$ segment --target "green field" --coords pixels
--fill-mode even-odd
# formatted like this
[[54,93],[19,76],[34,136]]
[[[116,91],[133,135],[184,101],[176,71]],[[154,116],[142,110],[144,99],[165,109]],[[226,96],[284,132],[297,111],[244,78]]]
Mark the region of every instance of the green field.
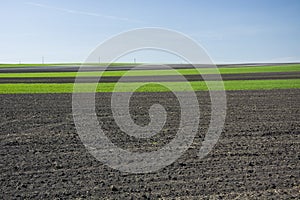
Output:
[[[125,76],[153,76],[174,75],[178,75],[178,73],[185,75],[206,74],[215,74],[220,72],[222,74],[230,74],[251,73],[274,72],[293,72],[300,71],[300,64],[294,65],[270,66],[243,67],[229,68],[219,68],[219,70],[211,68],[188,69],[168,70],[135,70],[129,71]],[[0,78],[27,78],[48,77],[65,77],[88,76],[123,76],[127,71],[107,71],[105,72],[65,72],[33,73],[0,73]]]
[[[267,89],[265,90],[274,89],[285,89],[300,88],[300,79],[289,79],[285,80],[241,80],[225,81],[223,82],[226,90],[256,90]],[[32,93],[72,93],[74,84],[73,83],[55,84],[57,83],[45,84],[24,84],[17,83],[13,84],[0,84],[0,94]],[[136,92],[161,92],[170,91],[167,87],[161,86],[164,85],[169,86],[173,88],[177,91],[190,91],[191,89],[197,91],[204,91],[208,90],[205,81],[196,81],[190,82],[191,88],[187,87],[186,83],[178,82],[149,83],[139,88]],[[101,83],[97,85],[97,92],[126,92],[131,91],[133,87],[140,85],[140,83],[119,83],[121,87],[117,90],[113,91],[116,83]],[[82,89],[76,90],[79,92],[93,92],[93,88],[95,84],[86,83],[82,83],[78,86]],[[214,81],[210,81],[211,84],[216,86],[220,85],[220,82]]]

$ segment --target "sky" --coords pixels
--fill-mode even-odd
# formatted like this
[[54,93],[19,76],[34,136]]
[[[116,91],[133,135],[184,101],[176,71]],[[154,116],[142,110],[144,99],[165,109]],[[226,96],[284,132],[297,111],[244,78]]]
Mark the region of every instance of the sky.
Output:
[[[41,63],[43,56],[46,63],[61,62],[83,62],[92,50],[106,40],[119,33],[137,28],[152,27],[166,28],[180,32],[190,37],[199,43],[207,52],[213,62],[218,63],[280,62],[300,62],[300,0],[211,0],[142,0],[47,0],[0,0],[0,63]],[[175,63],[183,61],[179,58],[166,53],[146,51],[143,51],[120,58],[119,62],[132,62],[134,57],[138,62],[171,62]]]

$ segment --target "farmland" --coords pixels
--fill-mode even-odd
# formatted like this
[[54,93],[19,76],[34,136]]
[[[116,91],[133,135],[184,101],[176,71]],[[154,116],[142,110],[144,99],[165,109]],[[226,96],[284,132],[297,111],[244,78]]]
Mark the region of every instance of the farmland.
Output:
[[99,72],[95,71],[85,72],[50,72],[44,73],[46,72],[24,73],[1,73],[0,78],[22,78],[55,77],[65,77],[88,76],[113,76],[111,77],[118,76],[124,76],[122,75],[131,76],[159,76],[174,75],[178,75],[178,73],[182,75],[208,74],[214,74],[218,73],[223,74],[240,74],[249,73],[284,72],[300,72],[300,65],[296,64],[298,65],[268,66],[245,67],[229,68],[221,68],[217,70],[213,68],[206,68],[188,69],[166,70],[141,70],[125,71],[123,70]]
[[[120,83],[122,90],[118,92],[128,92],[133,87],[141,82],[150,83],[137,91],[141,92],[162,92],[169,91],[164,87],[160,87],[161,84],[173,86],[176,91],[184,91],[191,90],[184,86],[178,78],[179,75],[183,75],[188,82],[189,80],[193,90],[198,91],[208,90],[203,78],[208,81],[217,85],[219,80],[214,78],[215,74],[219,73],[224,81],[225,90],[243,90],[272,89],[279,89],[300,88],[300,64],[279,65],[269,66],[241,66],[231,67],[225,66],[217,69],[206,67],[193,68],[192,66],[187,66],[180,68],[180,65],[174,67],[175,69],[166,69],[150,65],[142,68],[130,70],[132,65],[126,66],[122,64],[118,66],[114,65],[105,71],[100,70],[102,67],[95,67],[83,68],[78,72],[79,67],[70,69],[70,66],[61,68],[51,68],[51,66],[44,66],[31,68],[28,66],[24,67],[20,66],[17,70],[13,69],[14,73],[10,72],[11,67],[2,68],[0,75],[0,94],[19,93],[73,93],[73,85],[76,77],[80,77],[80,83],[87,90],[79,92],[92,92],[89,87],[94,85],[93,81],[97,76],[101,76],[101,80],[96,89],[97,92],[113,92],[116,84],[122,76],[127,77],[124,82],[120,79]],[[58,70],[55,72],[51,72],[51,69]],[[46,68],[47,72],[43,72]],[[154,69],[150,69],[152,66]]]
[[[0,73],[1,165],[1,195],[4,199],[15,198],[109,198],[113,199],[124,198],[167,198],[201,198],[252,199],[268,197],[276,199],[281,198],[289,199],[300,197],[300,119],[300,64],[287,65],[255,66],[224,66],[219,68],[227,95],[227,114],[224,128],[218,143],[204,159],[198,159],[197,154],[208,127],[211,115],[210,100],[206,85],[200,74],[214,74],[215,70],[208,68],[191,69],[178,67],[177,71],[189,81],[198,98],[201,114],[198,132],[190,149],[183,154],[176,162],[156,172],[148,174],[128,174],[111,169],[95,159],[85,148],[76,131],[72,114],[72,95],[76,71],[60,71],[55,68],[42,72],[40,66],[3,66]],[[127,65],[113,66],[116,70],[101,72],[87,71],[79,72],[79,76],[86,77],[85,88],[97,84],[96,92],[96,111],[98,120],[103,122],[102,127],[113,143],[122,148],[132,151],[155,151],[173,139],[178,129],[180,110],[178,101],[172,92],[162,85],[171,85],[179,92],[192,92],[176,79],[177,74],[169,70],[159,69],[132,70],[129,75],[128,82],[120,82],[122,91],[113,91],[116,83],[128,70],[121,70]],[[145,125],[149,123],[148,108],[157,102],[165,107],[168,116],[166,124],[160,132],[151,138],[138,140],[123,133],[113,119],[110,100],[112,92],[127,92],[141,81],[148,84],[138,89],[131,98],[130,107],[131,114],[137,124]],[[89,78],[99,74],[103,75],[99,83],[90,83]],[[93,92],[87,89],[80,92]],[[19,68],[12,73],[13,68]]]
[[[55,83],[19,83],[17,84],[1,84],[0,90],[0,94],[30,93],[73,93],[73,83],[61,83],[63,84]],[[236,80],[228,81],[224,82],[225,90],[249,90],[272,89],[294,89],[300,88],[300,79],[285,79],[281,80]],[[207,91],[208,89],[204,81],[194,81],[190,83],[191,87],[187,87],[186,85],[179,82],[158,82],[148,83],[143,87],[136,90],[136,92],[165,92],[170,91],[167,87],[163,87],[162,85],[171,87],[177,89],[173,91],[191,91],[191,88],[195,91]],[[96,92],[130,92],[132,87],[133,89],[140,84],[136,83],[119,83],[120,87],[121,88],[115,89],[116,83],[101,83],[97,84]],[[85,83],[81,83],[83,89],[78,92],[94,92],[93,88],[94,84]],[[212,84],[218,84],[218,81],[211,81]]]

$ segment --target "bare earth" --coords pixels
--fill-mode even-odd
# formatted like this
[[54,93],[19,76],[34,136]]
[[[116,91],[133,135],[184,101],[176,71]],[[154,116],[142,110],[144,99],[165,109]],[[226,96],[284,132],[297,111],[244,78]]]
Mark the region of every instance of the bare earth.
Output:
[[[1,199],[24,198],[103,198],[107,199],[134,198],[138,199],[159,198],[171,199],[176,198],[219,198],[232,199],[249,198],[300,199],[300,90],[272,90],[268,91],[231,91],[227,92],[228,107],[225,127],[218,143],[210,154],[203,159],[197,158],[197,153],[201,146],[201,142],[207,129],[210,116],[210,104],[208,92],[197,92],[202,115],[198,134],[189,150],[174,163],[154,173],[148,174],[127,174],[112,169],[104,165],[91,156],[80,141],[73,122],[71,102],[72,98],[71,94],[35,94],[1,95],[0,116],[1,190],[0,195]],[[144,140],[137,140],[122,133],[113,121],[110,109],[110,94],[97,94],[97,113],[107,134],[116,145],[134,151],[151,151],[159,148],[172,139],[176,132],[180,116],[178,100],[170,93],[140,93],[133,96],[130,104],[132,117],[136,120],[137,124],[145,125],[150,122],[146,111],[154,102],[164,105],[168,113],[167,123],[159,134],[150,139]]]

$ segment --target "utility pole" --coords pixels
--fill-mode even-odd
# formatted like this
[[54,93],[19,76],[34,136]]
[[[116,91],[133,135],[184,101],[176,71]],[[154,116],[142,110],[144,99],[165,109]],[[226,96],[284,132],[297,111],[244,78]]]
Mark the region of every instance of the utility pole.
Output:
[[100,65],[100,55],[98,58],[98,62]]
[[134,58],[134,64],[136,64],[136,58]]

